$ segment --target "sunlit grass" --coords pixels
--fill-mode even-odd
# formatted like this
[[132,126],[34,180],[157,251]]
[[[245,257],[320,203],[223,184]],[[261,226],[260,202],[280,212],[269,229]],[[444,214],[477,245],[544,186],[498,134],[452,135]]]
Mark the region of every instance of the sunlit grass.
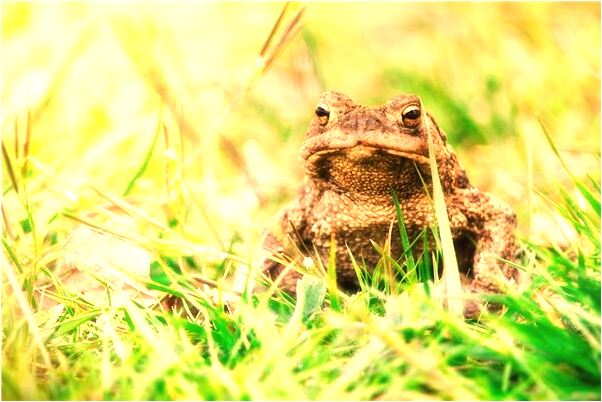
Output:
[[[2,177],[2,399],[560,399],[565,400],[600,399],[600,64],[600,4],[312,4],[308,6],[275,4],[61,4],[3,3]],[[448,258],[449,246],[394,260],[380,244],[383,259],[370,276],[360,260],[355,263],[362,290],[352,296],[336,289],[334,258],[304,277],[295,300],[268,283],[248,291],[246,269],[256,274],[262,231],[273,214],[292,197],[303,176],[296,154],[317,96],[322,89],[340,89],[361,103],[382,102],[398,92],[416,92],[446,131],[474,183],[512,204],[519,216],[521,255],[516,267],[528,278],[521,287],[487,299],[503,306],[503,310],[468,321],[448,310],[435,267]],[[400,224],[404,245],[426,242],[426,237],[408,238]]]

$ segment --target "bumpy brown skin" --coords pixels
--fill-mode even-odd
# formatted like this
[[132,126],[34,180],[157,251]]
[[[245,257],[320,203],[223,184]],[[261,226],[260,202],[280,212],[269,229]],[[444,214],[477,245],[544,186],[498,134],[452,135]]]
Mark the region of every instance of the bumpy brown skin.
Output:
[[[516,272],[501,260],[514,260],[516,218],[510,207],[472,186],[451,149],[447,146],[445,133],[439,128],[431,115],[423,110],[420,99],[413,95],[398,95],[381,106],[368,107],[356,104],[347,96],[336,92],[325,92],[321,97],[301,151],[306,173],[306,178],[295,201],[282,211],[277,225],[267,235],[263,247],[275,255],[296,256],[297,260],[303,256],[314,256],[316,250],[324,263],[328,261],[331,239],[335,241],[338,284],[348,290],[357,290],[357,278],[347,251],[348,246],[357,261],[365,261],[367,267],[374,267],[381,258],[369,241],[372,240],[382,246],[386,241],[392,222],[391,254],[396,259],[402,252],[391,189],[397,192],[410,240],[436,220],[429,195],[433,192],[428,159],[428,133],[432,136],[438,169],[444,192],[449,219],[460,269],[465,273],[468,290],[472,292],[499,292],[499,278],[513,279]],[[291,293],[295,291],[300,274],[291,269],[279,285]],[[263,268],[274,280],[285,268],[269,257],[263,264]],[[469,304],[467,315],[473,315],[477,306]]]

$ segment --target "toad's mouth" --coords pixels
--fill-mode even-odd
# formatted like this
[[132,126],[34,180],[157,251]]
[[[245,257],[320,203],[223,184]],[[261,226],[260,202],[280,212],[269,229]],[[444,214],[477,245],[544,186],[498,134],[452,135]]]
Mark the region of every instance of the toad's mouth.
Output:
[[339,131],[331,132],[328,138],[318,136],[307,140],[301,150],[301,156],[310,165],[331,155],[343,152],[352,160],[359,160],[376,156],[385,153],[392,156],[411,160],[419,164],[429,164],[428,147],[423,138],[393,133],[374,132],[356,133],[352,135]]
[[388,159],[403,159],[416,162],[418,164],[429,164],[429,157],[412,152],[400,151],[393,149],[385,149],[374,146],[366,145],[330,147],[323,150],[318,150],[308,155],[305,159],[308,164],[312,164],[317,163],[321,160],[328,159],[333,157],[344,156],[351,163],[365,163],[373,159],[380,158],[384,155],[388,155]]

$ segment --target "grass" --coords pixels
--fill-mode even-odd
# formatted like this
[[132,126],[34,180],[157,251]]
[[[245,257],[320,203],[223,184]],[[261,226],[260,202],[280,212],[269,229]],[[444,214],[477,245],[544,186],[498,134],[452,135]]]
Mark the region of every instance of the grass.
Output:
[[[337,309],[332,306],[326,278],[304,277],[295,305],[284,295],[260,293],[224,304],[213,299],[177,268],[177,263],[155,264],[156,271],[146,283],[165,295],[177,295],[183,305],[171,313],[159,307],[144,308],[114,292],[108,305],[99,308],[72,294],[50,309],[36,308],[18,280],[26,276],[9,267],[4,271],[8,281],[4,289],[3,397],[9,399],[290,399],[427,399],[528,399],[597,400],[600,394],[600,301],[599,210],[592,209],[583,213],[584,221],[574,222],[580,238],[579,246],[569,250],[530,246],[523,265],[532,281],[527,289],[496,297],[507,308],[504,314],[483,317],[479,322],[468,322],[446,311],[427,295],[420,283],[389,283],[386,292],[370,284],[355,295],[337,295]],[[3,245],[24,273],[33,267],[21,264],[6,240]],[[70,290],[58,282],[54,293],[68,295]],[[599,201],[595,188],[588,195]]]
[[[2,399],[246,399],[375,399],[600,400],[600,197],[599,92],[599,49],[599,4],[475,4],[287,5],[276,4],[228,5],[124,5],[3,3],[3,25],[2,216]],[[400,90],[417,92],[447,132],[473,182],[513,204],[519,217],[520,269],[529,280],[522,286],[487,299],[504,306],[501,312],[467,321],[450,311],[433,266],[450,258],[443,227],[431,228],[442,237],[441,248],[395,260],[382,248],[383,259],[372,274],[356,260],[361,291],[350,295],[336,289],[334,259],[301,280],[295,300],[271,284],[250,293],[244,270],[256,271],[261,232],[272,215],[291,197],[302,178],[294,159],[313,104],[322,85],[353,94],[360,101],[381,102]],[[400,237],[407,247],[427,237],[409,238],[400,224]]]

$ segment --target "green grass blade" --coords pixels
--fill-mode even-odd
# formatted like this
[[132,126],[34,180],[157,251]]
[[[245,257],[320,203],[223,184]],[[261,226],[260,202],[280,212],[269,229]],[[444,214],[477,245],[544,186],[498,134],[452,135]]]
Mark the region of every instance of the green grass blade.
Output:
[[337,251],[336,241],[333,236],[330,243],[330,248],[328,265],[327,270],[328,288],[329,292],[328,292],[330,304],[334,311],[340,311],[341,307],[341,303],[340,299],[338,295],[337,274],[336,269],[336,249]]
[[140,167],[129,181],[123,193],[123,197],[127,196],[130,193],[138,179],[143,176],[148,166],[151,159],[160,134],[163,127],[160,117],[157,126],[150,145],[145,155],[145,157]]
[[403,249],[403,251],[408,270],[408,272],[416,272],[416,265],[410,244],[409,239],[405,225],[403,213],[396,193],[394,189],[391,189],[391,191],[395,207],[400,237]]

